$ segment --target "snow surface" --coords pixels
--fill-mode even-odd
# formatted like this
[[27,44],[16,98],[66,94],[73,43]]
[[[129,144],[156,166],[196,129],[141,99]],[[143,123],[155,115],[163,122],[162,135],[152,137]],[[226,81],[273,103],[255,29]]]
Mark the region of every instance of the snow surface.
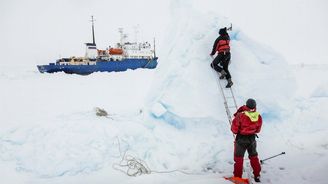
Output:
[[[96,73],[86,76],[59,74],[40,74],[34,65],[9,64],[0,68],[0,83],[2,87],[0,94],[0,163],[1,183],[11,184],[34,183],[126,183],[185,183],[189,184],[212,183],[230,183],[221,178],[231,175],[233,167],[233,139],[225,112],[222,98],[216,83],[216,78],[209,66],[211,59],[209,55],[219,27],[230,25],[231,20],[212,10],[213,1],[208,1],[208,6],[195,1],[173,1],[169,3],[160,1],[162,6],[170,10],[170,16],[166,17],[169,24],[157,32],[159,64],[155,70],[140,70],[114,73]],[[259,113],[263,114],[264,124],[258,140],[258,150],[261,160],[285,150],[286,154],[263,163],[262,183],[282,183],[326,183],[325,176],[328,163],[328,116],[325,108],[328,103],[328,81],[326,64],[306,64],[306,58],[295,65],[289,65],[288,57],[261,43],[244,32],[242,26],[234,25],[231,35],[232,59],[230,67],[234,83],[233,89],[239,105],[243,104],[248,97],[257,99]],[[135,177],[130,177],[112,167],[120,162],[123,151],[144,161],[152,171],[170,171],[179,170],[183,172],[157,173]],[[97,117],[95,111],[96,106],[102,108],[109,112],[109,117]]]

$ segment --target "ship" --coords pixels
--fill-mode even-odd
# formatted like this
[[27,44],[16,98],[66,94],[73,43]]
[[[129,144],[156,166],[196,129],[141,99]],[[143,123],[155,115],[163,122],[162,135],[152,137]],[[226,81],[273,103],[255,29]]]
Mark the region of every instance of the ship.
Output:
[[153,48],[149,42],[131,42],[127,41],[127,35],[123,33],[123,28],[119,28],[120,38],[120,42],[114,47],[109,46],[108,48],[102,50],[97,48],[95,41],[94,26],[94,19],[91,15],[92,29],[92,43],[85,43],[86,47],[85,57],[76,57],[74,56],[66,58],[61,58],[47,65],[37,65],[39,72],[43,73],[47,73],[64,72],[70,74],[88,75],[95,72],[119,72],[126,71],[130,69],[134,70],[139,68],[152,69],[156,68],[158,58],[155,51],[155,40],[154,38]]

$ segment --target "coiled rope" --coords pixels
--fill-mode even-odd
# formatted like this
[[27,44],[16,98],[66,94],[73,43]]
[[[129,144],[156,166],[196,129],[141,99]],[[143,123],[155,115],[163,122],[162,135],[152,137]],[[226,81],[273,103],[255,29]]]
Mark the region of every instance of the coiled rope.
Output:
[[[194,173],[176,169],[175,170],[165,171],[159,171],[151,170],[148,166],[143,160],[139,159],[127,154],[128,149],[125,151],[123,155],[122,156],[122,152],[119,138],[117,137],[116,136],[118,144],[121,160],[119,163],[113,163],[112,168],[121,172],[129,176],[138,176],[146,174],[157,173],[161,174],[179,172],[183,174],[190,175],[202,175],[206,174],[204,172]],[[123,169],[123,168],[127,168],[128,169]]]

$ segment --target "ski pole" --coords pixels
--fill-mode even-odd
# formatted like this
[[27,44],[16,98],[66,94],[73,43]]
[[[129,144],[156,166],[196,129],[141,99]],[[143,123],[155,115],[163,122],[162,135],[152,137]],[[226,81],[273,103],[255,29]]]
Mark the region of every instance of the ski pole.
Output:
[[265,159],[261,160],[260,161],[260,162],[262,165],[264,161],[268,160],[281,155],[285,154],[285,152],[282,152],[282,153],[275,155]]

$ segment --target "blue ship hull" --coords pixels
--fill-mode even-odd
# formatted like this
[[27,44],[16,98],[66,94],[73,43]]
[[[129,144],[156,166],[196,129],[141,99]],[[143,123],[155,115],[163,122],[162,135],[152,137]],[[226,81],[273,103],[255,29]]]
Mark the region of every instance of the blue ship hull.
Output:
[[121,61],[97,61],[95,65],[62,65],[55,63],[51,63],[48,65],[38,65],[38,70],[42,73],[46,73],[63,72],[71,74],[75,74],[86,75],[90,74],[94,72],[112,72],[125,71],[128,69],[132,69],[132,70],[140,68],[146,68],[151,69],[156,68],[157,64],[157,59],[159,58],[155,58],[151,60],[145,59],[124,59]]

